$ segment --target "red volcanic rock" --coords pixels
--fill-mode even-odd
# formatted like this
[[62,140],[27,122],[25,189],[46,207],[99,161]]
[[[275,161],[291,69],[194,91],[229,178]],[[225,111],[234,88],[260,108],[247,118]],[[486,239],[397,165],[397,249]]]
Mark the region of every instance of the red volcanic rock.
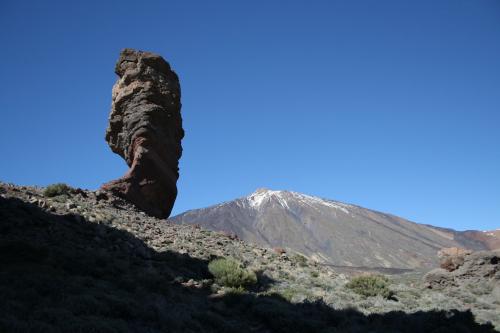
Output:
[[[450,255],[441,258],[454,258],[459,260],[459,265],[452,270],[440,268],[428,272],[423,278],[426,286],[432,289],[442,289],[450,287],[457,287],[462,288],[470,286],[480,287],[484,284],[489,285],[492,289],[500,287],[500,251],[479,251],[475,252],[465,251],[460,251],[454,254],[454,250],[450,250]],[[484,289],[489,291],[489,288]]]
[[286,250],[283,248],[279,247],[275,247],[274,249],[273,247],[273,251],[278,254],[281,255],[286,253]]
[[165,218],[169,216],[177,195],[176,182],[179,176],[178,162],[182,153],[181,140],[184,135],[182,124],[179,80],[166,61],[157,54],[129,49],[123,49],[114,70],[119,77],[113,88],[112,95],[112,104],[106,136],[106,140],[113,151],[124,158],[130,168],[122,178],[104,184],[101,188],[129,201],[151,216]]
[[472,253],[472,251],[462,248],[452,247],[450,248],[445,248],[441,249],[438,253],[438,257],[440,258],[440,267],[450,272],[455,270],[461,266],[464,262],[466,256]]

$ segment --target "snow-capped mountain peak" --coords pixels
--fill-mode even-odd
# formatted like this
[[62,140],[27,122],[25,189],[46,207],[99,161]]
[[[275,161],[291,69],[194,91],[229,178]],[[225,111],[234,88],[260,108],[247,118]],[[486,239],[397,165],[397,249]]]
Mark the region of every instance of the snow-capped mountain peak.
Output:
[[251,207],[258,209],[263,205],[273,200],[285,208],[290,209],[291,203],[298,205],[305,205],[315,207],[319,205],[325,206],[337,209],[349,215],[348,209],[353,206],[336,201],[327,200],[317,197],[290,191],[271,190],[266,188],[260,188],[245,198],[245,199]]
[[481,232],[461,232],[418,224],[395,216],[340,202],[290,191],[283,191],[260,188],[249,195],[211,207],[187,212],[170,219],[174,223],[200,225],[212,230],[228,232],[237,235],[241,239],[268,247],[282,247],[291,249],[304,255],[320,259],[331,264],[344,266],[409,268],[422,267],[428,268],[436,265],[435,256],[437,249],[448,247],[465,247],[475,249],[497,248],[497,238]]
[[249,195],[246,199],[251,207],[258,208],[267,202],[274,198],[278,200],[278,202],[284,206],[288,207],[286,200],[283,195],[282,191],[275,191],[264,188],[259,188],[253,193]]

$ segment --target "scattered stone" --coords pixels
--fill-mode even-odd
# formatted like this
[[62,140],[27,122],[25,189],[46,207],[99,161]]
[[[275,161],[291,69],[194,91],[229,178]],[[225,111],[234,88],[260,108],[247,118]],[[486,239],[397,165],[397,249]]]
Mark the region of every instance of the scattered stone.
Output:
[[106,192],[102,191],[97,191],[95,192],[96,200],[99,201],[104,200],[108,200],[108,194],[107,196]]
[[81,195],[82,197],[87,198],[87,195],[83,189],[79,188],[75,188],[70,191],[71,193],[76,195],[77,194]]
[[456,285],[453,278],[446,269],[441,268],[437,268],[428,272],[424,277],[425,287],[431,289],[435,289],[440,290],[451,287],[455,287]]
[[68,209],[72,209],[77,207],[77,205],[75,203],[71,202],[67,202],[66,204],[66,208]]

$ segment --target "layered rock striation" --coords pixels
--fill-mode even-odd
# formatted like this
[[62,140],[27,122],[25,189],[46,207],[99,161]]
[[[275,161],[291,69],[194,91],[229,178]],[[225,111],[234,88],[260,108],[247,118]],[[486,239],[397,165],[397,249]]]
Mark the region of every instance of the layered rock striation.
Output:
[[178,77],[163,58],[157,54],[129,49],[124,49],[121,53],[114,70],[119,77],[113,88],[112,95],[112,104],[108,127],[106,131],[106,139],[112,151],[124,158],[130,168],[124,176],[103,185],[102,189],[110,192],[129,201],[148,214],[160,218],[165,218],[169,216],[177,195],[176,183],[179,176],[178,162],[182,154],[181,141],[184,135],[181,116],[180,87]]

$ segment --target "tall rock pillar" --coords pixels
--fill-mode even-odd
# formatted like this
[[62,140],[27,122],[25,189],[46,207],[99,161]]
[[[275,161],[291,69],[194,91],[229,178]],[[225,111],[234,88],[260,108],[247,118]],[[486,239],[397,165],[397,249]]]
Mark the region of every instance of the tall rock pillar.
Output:
[[102,188],[131,202],[149,215],[166,219],[170,214],[177,195],[176,183],[179,176],[178,162],[182,154],[181,140],[184,135],[182,124],[179,80],[166,61],[157,54],[129,49],[123,49],[114,70],[119,77],[112,90],[112,106],[105,138],[113,152],[124,158],[130,168],[123,177],[104,184]]

